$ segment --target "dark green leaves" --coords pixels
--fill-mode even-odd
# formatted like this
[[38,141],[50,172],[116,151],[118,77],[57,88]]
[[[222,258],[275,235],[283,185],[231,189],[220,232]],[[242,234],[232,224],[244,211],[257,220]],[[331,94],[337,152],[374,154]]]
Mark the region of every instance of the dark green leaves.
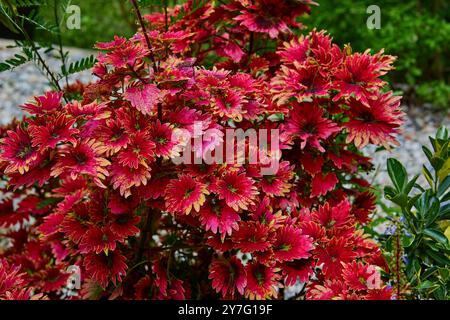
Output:
[[45,0],[11,0],[10,2],[14,4],[17,8],[26,7],[33,7],[47,4]]
[[448,246],[448,240],[446,236],[440,231],[435,229],[426,229],[424,230],[424,234],[425,234],[433,239],[446,246]]
[[437,217],[439,213],[440,204],[438,199],[432,194],[431,190],[428,190],[419,197],[415,203],[415,206],[417,210],[418,216],[424,221],[426,225],[430,225],[434,222]]
[[439,186],[437,192],[437,196],[440,197],[447,191],[450,186],[450,176],[447,176],[442,182]]
[[393,158],[389,158],[387,161],[387,165],[388,173],[397,191],[399,192],[403,191],[403,189],[407,183],[407,173],[405,168],[398,160]]
[[417,175],[408,182],[408,176],[405,167],[397,160],[393,158],[389,158],[387,161],[387,165],[388,173],[390,177],[394,187],[390,186],[386,186],[384,190],[386,198],[397,204],[402,207],[408,205],[408,195],[411,191],[415,184],[419,176]]
[[0,72],[11,70],[32,60],[32,56],[28,56],[19,54],[15,54],[14,57],[12,57],[0,63]]
[[423,145],[422,149],[428,160],[427,164],[422,167],[423,175],[429,186],[417,184],[418,175],[408,181],[408,176],[405,167],[396,159],[388,159],[387,164],[388,172],[393,184],[385,187],[385,197],[400,207],[402,216],[397,220],[402,231],[400,235],[402,251],[408,256],[405,272],[409,283],[418,296],[439,299],[448,297],[450,258],[450,246],[448,236],[444,231],[450,219],[450,164],[448,132],[446,128],[440,128],[435,137],[430,137],[431,149]]
[[93,67],[96,62],[96,59],[94,55],[89,56],[81,59],[77,61],[70,64],[68,68],[68,70],[67,71],[63,65],[61,68],[61,72],[63,76],[65,76],[80,72],[89,69]]

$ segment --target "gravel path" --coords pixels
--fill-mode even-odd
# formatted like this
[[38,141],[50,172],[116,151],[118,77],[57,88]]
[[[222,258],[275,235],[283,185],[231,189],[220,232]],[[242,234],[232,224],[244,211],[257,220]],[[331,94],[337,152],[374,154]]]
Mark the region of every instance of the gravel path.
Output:
[[[420,173],[423,165],[429,162],[422,150],[422,145],[427,145],[431,150],[431,144],[428,137],[435,135],[437,129],[442,125],[450,129],[450,113],[445,114],[442,112],[434,112],[428,109],[419,107],[409,108],[403,104],[402,109],[406,112],[405,123],[400,134],[397,136],[400,146],[391,151],[387,151],[375,152],[375,147],[371,146],[367,148],[366,154],[372,157],[376,169],[371,174],[374,183],[383,186],[390,182],[386,167],[386,162],[389,157],[396,158],[404,164],[410,177]],[[425,182],[424,178],[420,176],[419,182]]]
[[[390,181],[386,171],[386,159],[389,157],[397,158],[405,164],[410,176],[421,172],[421,165],[427,160],[420,147],[424,144],[429,145],[428,135],[433,135],[438,127],[442,124],[450,127],[450,114],[434,113],[428,109],[416,107],[416,108],[403,107],[407,114],[403,131],[398,138],[401,146],[390,152],[389,151],[375,152],[375,148],[369,146],[366,150],[368,155],[373,157],[376,170],[369,175],[369,179],[377,184],[384,185]],[[19,106],[28,101],[35,95],[39,95],[49,88],[47,80],[32,63],[28,63],[9,72],[0,73],[0,124],[6,124],[14,117],[21,117],[22,114]],[[12,56],[18,51],[6,47],[13,42],[0,39],[0,61]],[[92,53],[84,50],[69,48],[70,56],[73,60],[77,60]],[[71,81],[78,79],[84,82],[88,82],[91,78],[89,70],[71,77]],[[47,55],[47,60],[50,66],[55,70],[59,70],[59,61]]]
[[[10,71],[0,72],[0,125],[8,123],[14,117],[19,118],[23,115],[19,106],[28,101],[33,99],[33,96],[40,95],[44,92],[50,89],[47,78],[40,72],[31,61]],[[15,44],[14,42],[0,39],[0,62],[12,57],[20,51],[15,48],[7,48]],[[78,60],[93,53],[88,51],[72,48],[65,48],[70,52],[69,57],[74,61]],[[49,55],[43,54],[51,69],[55,71],[60,71],[60,61]],[[70,81],[78,79],[84,82],[90,81],[91,77],[89,70],[70,77]]]

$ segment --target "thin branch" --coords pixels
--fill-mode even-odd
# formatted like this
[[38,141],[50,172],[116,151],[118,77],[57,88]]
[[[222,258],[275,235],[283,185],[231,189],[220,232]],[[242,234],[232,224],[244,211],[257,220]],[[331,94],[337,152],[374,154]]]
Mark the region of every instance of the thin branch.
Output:
[[296,294],[288,299],[289,300],[301,300],[299,299],[304,298],[304,294],[305,295],[308,282],[305,282],[301,288],[301,290]]
[[168,29],[168,5],[167,0],[164,0],[164,7],[165,23],[165,30],[167,33]]
[[401,280],[400,271],[401,250],[400,235],[398,229],[400,229],[401,228],[397,227],[396,234],[396,272],[397,292],[397,300],[400,300],[401,298]]
[[146,215],[143,228],[141,231],[141,235],[138,246],[138,253],[137,251],[135,262],[138,263],[142,261],[143,253],[144,253],[146,244],[148,239],[149,233],[152,229],[154,214],[153,210],[150,207]]
[[153,50],[147,32],[139,7],[136,1],[137,0],[130,0],[134,7],[135,11],[136,14],[143,32],[146,43],[149,50],[151,60],[152,60],[153,65],[153,69],[155,72],[157,71],[155,58],[153,54]]
[[35,53],[40,63],[46,72],[46,73],[50,78],[51,81],[56,88],[59,92],[63,92],[63,97],[66,103],[68,103],[68,101],[65,95],[65,94],[61,88],[58,81],[51,70],[50,69],[43,58],[40,54],[34,42],[29,35],[25,30],[23,30],[23,34]]
[[248,51],[249,59],[253,52],[254,38],[254,32],[251,32],[250,35],[249,43],[249,47]]
[[[62,39],[61,32],[60,23],[58,15],[58,0],[54,0],[54,15],[55,23],[57,27],[57,38],[59,50],[59,53],[61,60],[62,65],[64,70],[67,70],[66,62],[66,58],[65,54],[63,50]],[[67,73],[65,76],[66,86],[69,86],[68,75]]]

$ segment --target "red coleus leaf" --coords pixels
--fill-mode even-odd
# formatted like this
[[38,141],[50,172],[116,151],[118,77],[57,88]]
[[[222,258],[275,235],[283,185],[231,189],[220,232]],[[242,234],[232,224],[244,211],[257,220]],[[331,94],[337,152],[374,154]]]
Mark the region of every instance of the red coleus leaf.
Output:
[[114,285],[124,277],[128,268],[125,262],[126,258],[122,255],[116,252],[109,252],[107,255],[103,252],[98,254],[92,253],[87,254],[84,261],[84,265],[86,269],[87,274],[95,280],[105,289],[110,280]]
[[275,259],[281,262],[286,261],[291,261],[297,259],[304,259],[308,258],[311,254],[310,252],[313,248],[313,246],[311,238],[305,235],[302,235],[300,230],[290,226],[278,229],[275,237],[276,239],[273,244],[274,248],[274,253]]
[[154,84],[143,84],[145,85],[131,87],[127,88],[125,93],[124,98],[130,101],[131,105],[142,113],[150,115],[151,113],[155,113],[157,110],[157,105],[161,102],[164,95],[158,87]]
[[334,189],[338,181],[337,177],[336,177],[335,173],[329,172],[331,173],[325,174],[318,174],[313,177],[312,182],[312,188],[311,197],[316,197],[321,195],[325,195],[328,192]]
[[230,260],[213,260],[209,268],[209,278],[212,279],[212,286],[216,291],[221,293],[223,297],[234,296],[236,290],[240,295],[244,295],[244,288],[246,287],[247,283],[246,271],[243,265],[239,259],[233,256]]
[[238,62],[241,60],[245,53],[244,52],[238,45],[233,42],[229,41],[223,48],[224,53],[231,58],[234,62]]

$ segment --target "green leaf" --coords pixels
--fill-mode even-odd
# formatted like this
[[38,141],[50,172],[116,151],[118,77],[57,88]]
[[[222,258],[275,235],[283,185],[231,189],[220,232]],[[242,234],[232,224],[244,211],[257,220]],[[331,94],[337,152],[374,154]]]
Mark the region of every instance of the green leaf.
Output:
[[31,17],[20,15],[17,17],[19,17],[24,20],[29,22],[37,27],[37,29],[43,30],[48,32],[50,33],[57,34],[58,32],[58,26],[54,25],[42,20],[36,15],[30,18]]
[[416,288],[419,290],[423,290],[433,288],[439,286],[437,285],[432,282],[428,280],[427,280],[423,282]]
[[422,146],[422,149],[424,153],[429,161],[431,163],[433,156],[432,152],[425,146]]
[[435,229],[426,229],[422,232],[430,237],[435,240],[445,245],[446,246],[448,246],[448,240],[446,236],[441,232]]
[[417,201],[416,200],[415,206],[417,209],[419,215],[424,222],[427,227],[433,224],[439,215],[440,204],[439,199],[432,194],[431,190],[427,190],[425,193],[421,194]]
[[15,54],[14,57],[8,59],[1,63],[0,64],[0,72],[11,70],[32,60],[32,57],[31,57],[24,55],[19,54]]
[[431,187],[433,187],[433,181],[434,181],[433,177],[431,173],[425,165],[423,165],[422,169],[422,173],[423,173],[426,179],[430,186]]
[[7,4],[5,6],[4,4],[0,2],[0,23],[4,25],[7,29],[14,33],[19,34],[20,32],[19,28],[15,22],[15,18],[14,18],[17,13],[17,7],[13,6],[12,7]]
[[405,235],[404,234],[401,238],[402,247],[407,248],[412,244],[415,238],[414,234],[409,237]]
[[415,274],[420,274],[421,270],[420,263],[417,257],[413,256],[407,258],[409,262],[406,267],[406,273],[408,278],[411,279],[414,275]]
[[450,174],[450,158],[447,158],[446,160],[438,171],[439,171],[438,174],[439,180],[442,181]]
[[438,197],[442,196],[447,190],[450,186],[450,176],[447,176],[439,185],[438,189],[437,194]]
[[443,220],[445,220],[450,219],[450,203],[449,203],[442,205],[440,208],[439,218]]
[[392,187],[390,186],[385,186],[384,191],[386,199],[387,199],[400,206],[401,207],[405,207],[407,204],[408,200],[407,196],[402,193],[399,192]]
[[417,180],[420,175],[417,175],[413,177],[407,184],[404,190],[404,192],[407,196],[409,194],[412,189],[415,185]]
[[431,257],[431,258],[442,265],[450,265],[450,261],[445,255],[434,251],[430,249],[425,252]]
[[448,158],[448,154],[449,146],[450,141],[448,140],[446,140],[442,146],[440,151],[439,153],[439,157],[443,159],[444,159]]
[[393,158],[389,158],[387,161],[387,165],[388,173],[392,181],[398,192],[399,192],[403,191],[405,186],[407,182],[407,173],[405,168],[397,159]]
[[384,189],[385,196],[390,200],[391,199],[397,195],[398,193],[393,187],[389,186],[385,186]]
[[450,270],[442,268],[439,269],[439,274],[441,278],[445,281],[447,281],[447,280],[450,276]]
[[435,156],[434,156],[431,161],[431,164],[433,168],[435,171],[439,171],[443,166],[445,164],[445,160],[439,157]]
[[416,204],[417,199],[422,195],[420,194],[418,194],[414,196],[409,199],[406,207],[408,211],[410,211],[412,207]]
[[67,70],[66,70],[63,65],[61,68],[61,72],[63,76],[67,76],[76,73],[92,68],[97,61],[94,55],[89,56],[81,59],[75,62],[72,62],[69,66]]
[[44,0],[12,0],[11,2],[17,7],[19,8],[24,7],[33,7],[37,6],[46,5],[46,1]]
[[436,137],[437,139],[446,140],[448,139],[448,131],[446,127],[445,126],[441,126],[438,130],[436,134]]
[[444,300],[448,299],[447,293],[446,289],[444,285],[440,285],[433,293],[436,300]]
[[41,201],[36,205],[37,209],[41,209],[46,207],[48,205],[54,204],[62,200],[63,198],[56,197],[54,198],[48,198]]
[[414,187],[422,192],[422,193],[426,191],[425,188],[420,185],[416,183],[414,186]]
[[429,137],[429,139],[433,148],[434,152],[438,152],[439,147],[438,143],[436,139],[432,137]]
[[446,201],[450,200],[450,191],[448,192],[444,195],[443,196],[441,199],[442,202],[446,202]]
[[424,270],[424,271],[421,276],[421,279],[425,280],[431,277],[438,269],[438,267],[436,266],[432,266]]
[[275,113],[266,118],[269,120],[275,122],[284,120],[284,114],[282,113]]

